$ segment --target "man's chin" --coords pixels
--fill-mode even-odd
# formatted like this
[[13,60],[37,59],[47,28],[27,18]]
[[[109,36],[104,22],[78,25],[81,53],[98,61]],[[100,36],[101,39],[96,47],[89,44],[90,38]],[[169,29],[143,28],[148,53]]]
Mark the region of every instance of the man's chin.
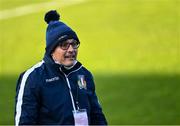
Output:
[[70,67],[74,65],[75,60],[74,59],[72,60],[73,59],[66,61],[63,65],[66,67]]

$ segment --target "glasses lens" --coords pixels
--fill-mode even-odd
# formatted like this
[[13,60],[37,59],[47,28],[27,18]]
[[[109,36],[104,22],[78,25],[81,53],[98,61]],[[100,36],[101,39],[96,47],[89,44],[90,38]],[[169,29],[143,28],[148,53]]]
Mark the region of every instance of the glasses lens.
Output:
[[60,45],[61,48],[65,50],[68,49],[69,45],[70,44],[66,42],[62,42]]
[[76,41],[72,42],[74,43],[71,43],[72,47],[75,49],[77,49],[78,48],[80,43]]

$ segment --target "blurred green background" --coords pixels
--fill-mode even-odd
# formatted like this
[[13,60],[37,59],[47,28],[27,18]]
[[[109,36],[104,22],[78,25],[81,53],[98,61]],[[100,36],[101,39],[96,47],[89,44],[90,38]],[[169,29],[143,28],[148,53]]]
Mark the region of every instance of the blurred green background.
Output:
[[96,91],[109,124],[137,124],[141,125],[148,124],[168,124],[180,124],[180,104],[179,100],[180,96],[180,29],[179,21],[180,11],[180,0],[30,0],[0,0],[0,124],[14,124],[14,102],[16,82],[20,73],[34,65],[43,58],[44,53],[46,24],[43,19],[45,12],[51,9],[56,9],[61,15],[61,20],[65,22],[77,32],[81,42],[78,59],[93,73],[96,83]]

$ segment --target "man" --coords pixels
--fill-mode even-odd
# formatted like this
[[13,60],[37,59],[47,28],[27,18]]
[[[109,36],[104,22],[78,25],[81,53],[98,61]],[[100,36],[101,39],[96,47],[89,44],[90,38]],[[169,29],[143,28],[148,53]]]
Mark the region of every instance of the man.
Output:
[[16,97],[15,124],[18,125],[69,125],[107,125],[107,122],[103,113],[95,92],[95,87],[92,75],[81,63],[76,60],[78,49],[80,43],[78,38],[75,32],[69,27],[65,24],[59,20],[59,14],[53,10],[46,13],[45,20],[48,24],[46,32],[46,50],[45,55],[43,60],[26,71],[20,75],[17,85],[16,92],[17,92]]

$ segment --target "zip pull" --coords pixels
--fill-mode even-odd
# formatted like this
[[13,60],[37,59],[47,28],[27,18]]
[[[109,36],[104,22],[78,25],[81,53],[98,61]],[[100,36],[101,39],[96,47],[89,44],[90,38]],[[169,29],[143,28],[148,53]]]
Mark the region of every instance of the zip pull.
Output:
[[76,102],[77,110],[81,109],[79,108],[79,104],[77,100]]

